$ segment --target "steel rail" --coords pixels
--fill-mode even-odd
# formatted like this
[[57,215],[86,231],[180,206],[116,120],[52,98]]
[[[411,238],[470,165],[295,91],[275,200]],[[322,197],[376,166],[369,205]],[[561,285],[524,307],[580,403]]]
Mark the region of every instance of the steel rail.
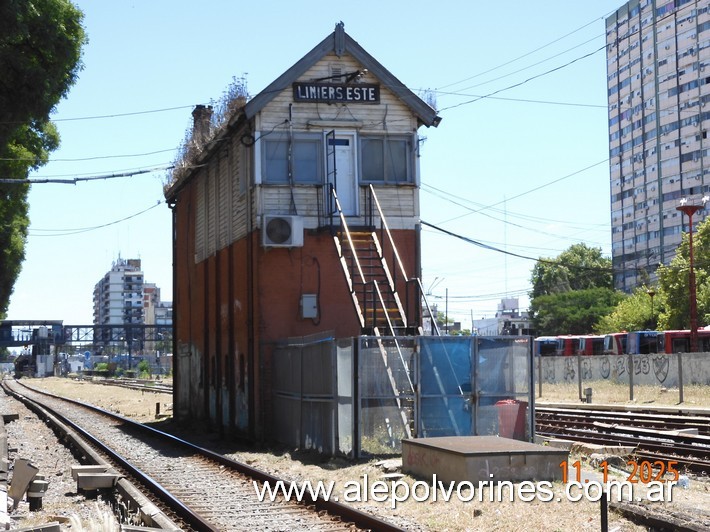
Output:
[[[537,431],[542,436],[570,439],[581,442],[602,445],[619,445],[635,447],[640,447],[633,453],[639,456],[649,453],[656,459],[667,461],[674,461],[688,470],[701,474],[707,474],[710,470],[710,462],[702,457],[707,455],[707,451],[687,448],[680,449],[671,442],[659,443],[655,445],[644,440],[642,446],[637,438],[620,438],[608,433],[595,433],[575,431],[565,432],[553,432]],[[701,455],[700,456],[684,455],[683,451]]]
[[671,413],[665,410],[654,412],[645,409],[641,411],[631,411],[627,410],[621,411],[611,408],[607,410],[596,409],[592,410],[575,407],[565,407],[559,406],[553,407],[536,405],[536,415],[541,418],[546,415],[561,416],[586,420],[596,419],[600,421],[614,421],[619,422],[626,421],[637,427],[657,428],[661,425],[666,428],[663,430],[685,429],[690,427],[698,429],[698,433],[702,435],[710,435],[710,418],[704,412],[694,415],[687,413]]
[[[168,492],[158,483],[124,458],[84,429],[53,408],[33,400],[12,389],[3,380],[2,387],[5,392],[23,403],[34,412],[44,416],[42,411],[48,412],[62,423],[69,427],[94,448],[111,459],[119,470],[127,471],[137,484],[143,485],[156,497],[169,507],[177,515],[195,530],[210,532],[216,530],[213,525],[206,521],[196,512],[185,505],[178,499]],[[88,406],[81,403],[26,387],[36,393],[40,393],[77,404],[81,406]],[[96,410],[104,414],[113,415],[109,412],[93,407]]]
[[613,412],[583,411],[573,409],[542,407],[536,413],[536,432],[542,436],[563,438],[603,445],[616,444],[633,446],[638,456],[646,455],[657,459],[674,460],[691,471],[707,474],[710,470],[710,437],[704,434],[695,435],[684,433],[682,429],[695,428],[702,430],[703,425],[708,421],[708,417],[679,416],[675,419],[666,420],[667,414],[655,416],[651,414],[646,415],[637,426],[627,413],[617,417]]
[[[134,429],[183,447],[191,452],[198,453],[209,459],[260,482],[268,482],[274,485],[279,482],[289,483],[286,479],[280,478],[246,464],[199,446],[173,435],[113,413],[96,406],[65,397],[58,396],[49,392],[31,387],[21,382],[15,381],[33,392],[89,409],[120,421]],[[311,506],[320,512],[324,511],[334,517],[363,529],[387,532],[404,532],[402,528],[355,508],[339,502],[318,497],[314,497],[307,491],[303,494],[310,499],[302,503],[305,507]],[[196,521],[196,530],[215,530],[213,526],[200,518]],[[148,478],[145,485],[155,485],[157,489],[171,499],[175,498],[157,483]],[[185,521],[190,522],[192,511],[186,507],[185,517],[181,516]],[[103,442],[97,441],[96,446],[104,448]],[[141,471],[136,469],[137,475],[144,475]],[[117,460],[123,461],[122,457],[118,456]],[[200,522],[204,522],[205,529]],[[133,468],[128,464],[128,469]]]

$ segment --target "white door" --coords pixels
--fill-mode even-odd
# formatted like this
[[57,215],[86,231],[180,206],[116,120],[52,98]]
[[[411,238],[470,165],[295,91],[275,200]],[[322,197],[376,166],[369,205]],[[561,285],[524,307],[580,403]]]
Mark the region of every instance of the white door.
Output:
[[358,193],[356,163],[356,148],[355,135],[351,133],[338,133],[326,136],[328,160],[328,182],[334,186],[341,207],[345,216],[356,216],[358,212]]

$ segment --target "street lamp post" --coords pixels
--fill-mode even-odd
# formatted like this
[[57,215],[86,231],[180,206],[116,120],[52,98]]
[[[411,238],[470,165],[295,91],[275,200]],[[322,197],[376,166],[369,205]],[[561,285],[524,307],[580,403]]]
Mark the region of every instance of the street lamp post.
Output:
[[696,287],[694,267],[693,244],[693,226],[692,219],[693,215],[704,207],[699,205],[688,205],[685,200],[681,200],[681,205],[675,209],[686,214],[689,220],[689,289],[690,321],[690,352],[698,352],[698,342],[697,305]]
[[655,323],[654,304],[654,297],[656,294],[654,290],[650,288],[647,291],[648,296],[649,294],[651,305],[651,325],[654,331],[656,327]]
[[130,335],[127,340],[128,356],[128,370],[130,371],[132,368],[132,338]]

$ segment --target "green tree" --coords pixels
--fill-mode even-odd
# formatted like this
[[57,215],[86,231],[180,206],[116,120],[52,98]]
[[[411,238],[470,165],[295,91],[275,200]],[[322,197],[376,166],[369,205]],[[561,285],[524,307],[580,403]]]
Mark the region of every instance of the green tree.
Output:
[[590,333],[600,317],[610,313],[623,296],[613,290],[611,259],[602,256],[601,248],[592,248],[582,243],[571,246],[555,258],[541,258],[535,265],[531,274],[530,313],[534,329],[538,335],[572,334]]
[[[684,232],[682,241],[669,265],[660,265],[657,271],[659,290],[663,303],[662,311],[658,315],[658,324],[660,329],[686,329],[690,328],[689,293],[689,235]],[[710,219],[706,219],[697,226],[697,231],[693,235],[693,244],[696,285],[697,315],[699,327],[710,324]]]
[[538,260],[533,269],[531,277],[532,291],[530,295],[533,299],[539,296],[557,294],[573,290],[580,290],[600,287],[613,288],[612,265],[610,259],[602,256],[601,248],[592,248],[583,243],[579,243],[571,246],[557,257]]
[[0,4],[0,180],[16,179],[22,183],[0,183],[0,262],[3,266],[0,270],[0,319],[5,317],[13,287],[21,269],[29,224],[27,196],[30,188],[25,182],[30,172],[46,164],[50,153],[59,146],[59,134],[48,118],[57,104],[68,92],[82,67],[81,50],[87,39],[82,24],[83,13],[68,0],[8,0]]
[[564,292],[536,297],[531,302],[530,308],[536,333],[540,335],[575,334],[584,334],[593,331],[598,320],[603,316],[609,314],[624,297],[622,293],[606,287],[599,287],[580,290],[571,290]]
[[655,288],[653,301],[648,293],[648,288],[644,286],[635,289],[631,295],[624,296],[611,313],[601,318],[595,327],[595,331],[599,333],[608,333],[624,331],[655,330],[658,322],[658,317],[665,305],[659,290]]

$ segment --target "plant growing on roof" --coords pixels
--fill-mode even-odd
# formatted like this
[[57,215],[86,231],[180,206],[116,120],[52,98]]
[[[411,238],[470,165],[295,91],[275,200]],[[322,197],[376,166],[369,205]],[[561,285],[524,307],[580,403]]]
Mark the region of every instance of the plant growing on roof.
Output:
[[168,172],[164,186],[166,190],[192,169],[207,146],[225,130],[231,118],[243,109],[250,97],[248,91],[245,72],[240,78],[234,77],[217,102],[211,99],[208,105],[209,113],[209,120],[205,129],[197,135],[193,123],[186,129],[185,135],[178,148],[177,154],[172,167]]

